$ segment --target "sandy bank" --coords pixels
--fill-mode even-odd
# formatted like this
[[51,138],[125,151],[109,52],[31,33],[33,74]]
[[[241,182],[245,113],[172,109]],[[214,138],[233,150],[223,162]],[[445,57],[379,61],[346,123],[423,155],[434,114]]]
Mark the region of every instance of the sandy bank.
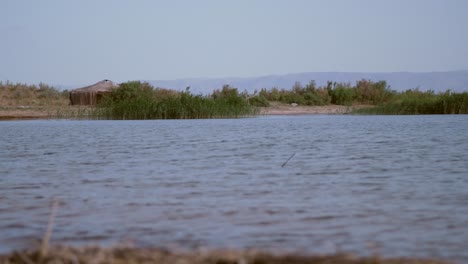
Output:
[[260,113],[264,115],[297,115],[320,114],[350,114],[353,110],[361,108],[371,107],[367,105],[351,106],[334,105],[316,106],[296,106],[285,104],[272,103],[270,107],[262,107]]
[[70,118],[77,115],[79,112],[83,112],[83,110],[89,109],[88,107],[78,106],[0,106],[0,120],[14,120],[37,119],[49,119]]
[[48,118],[52,116],[54,111],[49,107],[38,107],[18,106],[13,107],[0,107],[0,120],[4,120],[25,119],[41,119]]

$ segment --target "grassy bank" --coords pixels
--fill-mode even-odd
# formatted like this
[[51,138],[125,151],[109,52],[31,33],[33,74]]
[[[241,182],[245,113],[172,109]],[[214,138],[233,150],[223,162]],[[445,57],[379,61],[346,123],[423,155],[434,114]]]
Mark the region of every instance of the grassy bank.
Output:
[[61,91],[54,87],[41,83],[37,85],[31,85],[19,83],[5,82],[0,82],[0,120],[29,119],[64,118],[86,118],[94,113],[93,109],[86,106],[69,106],[69,93],[67,90]]
[[60,91],[54,87],[43,83],[36,85],[31,85],[19,83],[5,82],[0,82],[0,107],[4,108],[21,106],[26,107],[49,106],[64,106],[68,105],[68,90]]
[[354,86],[348,83],[344,83],[328,82],[327,86],[321,86],[317,87],[313,81],[304,86],[297,82],[290,90],[273,88],[269,90],[263,89],[254,97],[256,102],[264,106],[268,106],[273,102],[283,102],[283,103],[313,106],[317,105],[372,106],[375,107],[360,107],[353,113],[362,114],[399,114],[403,115],[428,114],[468,114],[468,92],[456,93],[449,91],[438,93],[432,91],[421,91],[417,89],[410,89],[402,92],[392,91],[385,81],[374,82],[366,80],[357,81]]
[[408,90],[402,93],[395,94],[394,98],[392,101],[381,104],[373,108],[359,109],[355,111],[355,113],[362,114],[385,114],[406,115],[429,114],[468,114],[468,92],[460,93],[452,93],[448,91],[436,94],[432,91],[422,92],[418,90]]
[[[55,88],[45,84],[34,85],[6,82],[0,82],[0,120],[32,118],[70,118],[93,119],[187,119],[210,118],[233,118],[266,113],[292,114],[297,113],[326,113],[330,114],[349,113],[349,111],[327,111],[307,109],[307,107],[345,106],[348,110],[358,109],[352,113],[361,114],[468,114],[468,92],[456,93],[449,91],[438,93],[431,91],[420,91],[415,89],[398,92],[390,89],[385,81],[374,82],[367,80],[361,80],[352,85],[348,83],[329,82],[323,86],[317,86],[313,80],[305,85],[297,82],[290,89],[266,88],[250,93],[245,91],[241,93],[235,88],[226,85],[208,95],[193,95],[188,88],[185,92],[151,87],[149,84],[136,81],[123,83],[119,87],[103,98],[98,106],[69,106],[69,91],[60,91]],[[282,105],[283,111],[276,111],[277,105]]]
[[453,93],[449,91],[437,94],[432,91],[423,92],[416,89],[399,92],[390,89],[385,81],[374,82],[367,80],[360,80],[354,86],[348,83],[328,82],[326,86],[317,86],[314,81],[304,86],[297,82],[291,89],[263,89],[259,92],[255,91],[252,95],[246,92],[240,93],[236,89],[226,85],[220,90],[215,90],[210,96],[192,95],[189,90],[182,92],[160,89],[155,89],[148,84],[137,82],[124,83],[107,98],[103,102],[96,115],[111,119],[176,119],[199,118],[234,117],[253,115],[259,113],[258,107],[268,107],[281,103],[286,105],[309,106],[320,106],[335,105],[351,107],[358,109],[353,113],[362,114],[468,114],[468,93]]
[[381,258],[377,256],[367,257],[357,257],[347,254],[339,254],[323,256],[311,256],[296,254],[276,254],[254,251],[204,251],[184,253],[175,253],[167,250],[159,249],[110,248],[87,247],[83,248],[56,247],[49,250],[47,255],[42,255],[40,251],[22,251],[0,256],[0,263],[22,264],[63,263],[147,263],[170,264],[178,263],[191,264],[238,264],[242,263],[265,264],[320,264],[356,264],[360,263],[387,264],[401,264],[405,263],[412,264],[424,264],[449,263],[438,260],[407,258]]
[[197,95],[192,95],[188,88],[185,92],[179,92],[163,89],[156,89],[148,84],[135,81],[122,84],[103,99],[96,109],[96,116],[103,117],[107,119],[189,119],[212,118],[234,118],[256,114],[258,110],[256,107],[249,104],[246,98],[239,94],[236,88],[225,86],[220,90],[215,90],[212,94],[207,96]]

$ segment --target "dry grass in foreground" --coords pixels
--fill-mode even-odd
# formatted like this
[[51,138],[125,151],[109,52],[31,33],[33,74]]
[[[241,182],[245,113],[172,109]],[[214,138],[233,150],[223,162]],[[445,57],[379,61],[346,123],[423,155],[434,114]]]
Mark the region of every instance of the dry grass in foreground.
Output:
[[12,83],[8,82],[4,83],[0,81],[0,120],[23,119],[39,119],[54,118],[69,111],[68,102],[68,91],[59,91],[53,87],[44,84],[34,85],[30,85],[18,83]]
[[258,264],[294,264],[305,263],[339,264],[337,263],[350,264],[364,263],[399,264],[406,263],[417,264],[450,263],[438,260],[402,258],[387,259],[378,257],[355,257],[351,255],[341,254],[322,256],[288,255],[277,255],[254,251],[200,251],[188,253],[175,253],[167,250],[159,249],[110,248],[88,247],[79,248],[67,247],[52,247],[46,255],[41,255],[41,250],[16,252],[6,255],[0,256],[0,263],[22,263],[26,264],[35,263],[114,263],[148,263],[171,264],[179,263],[182,264],[247,264],[251,263]]

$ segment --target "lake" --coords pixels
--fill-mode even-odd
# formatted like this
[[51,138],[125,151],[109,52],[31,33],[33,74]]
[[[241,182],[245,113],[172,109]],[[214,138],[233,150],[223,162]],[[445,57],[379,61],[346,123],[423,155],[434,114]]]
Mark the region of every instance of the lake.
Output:
[[0,121],[0,253],[31,247],[43,236],[47,225],[53,198],[59,201],[52,236],[52,243],[111,246],[120,243],[131,243],[140,247],[163,247],[173,249],[224,248],[244,249],[248,248],[314,254],[349,252],[361,255],[379,254],[386,257],[406,256],[446,258],[468,263],[468,115],[416,116],[305,115],[301,116],[265,116],[241,119],[118,121],[54,120]]

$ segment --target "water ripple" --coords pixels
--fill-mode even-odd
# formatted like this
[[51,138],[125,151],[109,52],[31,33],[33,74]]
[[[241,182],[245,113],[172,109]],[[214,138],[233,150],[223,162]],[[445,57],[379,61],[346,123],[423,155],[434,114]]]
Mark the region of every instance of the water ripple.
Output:
[[348,251],[365,255],[374,254],[376,250],[384,256],[410,256],[451,258],[463,262],[468,261],[468,253],[462,249],[468,244],[468,213],[463,210],[468,204],[468,116],[279,116],[245,119],[138,121],[9,121],[0,123],[0,252],[29,246],[42,236],[47,224],[52,199],[60,200],[52,242],[80,245],[88,243],[110,245],[129,239],[137,245],[181,248],[216,247],[279,249],[321,254]]

